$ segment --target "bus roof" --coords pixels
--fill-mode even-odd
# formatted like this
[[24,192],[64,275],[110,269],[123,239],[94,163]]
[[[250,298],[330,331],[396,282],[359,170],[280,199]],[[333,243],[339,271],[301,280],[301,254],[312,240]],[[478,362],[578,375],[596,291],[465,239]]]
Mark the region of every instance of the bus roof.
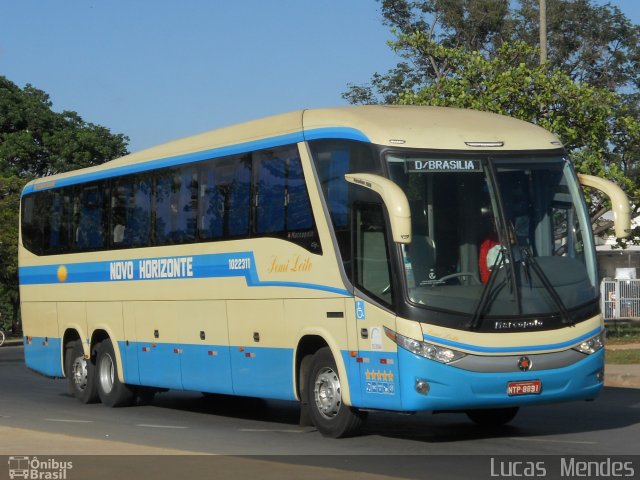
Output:
[[[370,105],[296,111],[251,121],[187,137],[133,153],[100,165],[37,179],[27,185],[22,193],[101,178],[185,163],[320,138],[346,138],[370,142],[375,144],[409,148],[476,151],[481,150],[509,151],[526,150],[551,150],[560,148],[561,144],[555,136],[543,129],[532,124],[505,116],[480,111],[428,106],[390,106]],[[61,180],[79,176],[71,182]]]

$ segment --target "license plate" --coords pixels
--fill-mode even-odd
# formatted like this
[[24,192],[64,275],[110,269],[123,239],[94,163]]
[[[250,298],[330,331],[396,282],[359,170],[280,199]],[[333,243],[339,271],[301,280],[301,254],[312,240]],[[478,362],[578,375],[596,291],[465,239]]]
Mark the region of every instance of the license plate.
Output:
[[535,380],[531,381],[523,381],[509,382],[507,385],[507,392],[509,396],[529,395],[536,394],[540,394],[542,390],[542,384],[540,380]]

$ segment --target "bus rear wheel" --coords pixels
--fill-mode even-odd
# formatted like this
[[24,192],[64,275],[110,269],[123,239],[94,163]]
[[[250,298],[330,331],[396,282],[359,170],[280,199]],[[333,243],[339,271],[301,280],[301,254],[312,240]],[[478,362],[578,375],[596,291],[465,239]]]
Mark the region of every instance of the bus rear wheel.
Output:
[[311,420],[314,425],[323,436],[338,438],[356,435],[362,427],[367,414],[355,408],[343,404],[341,382],[333,355],[327,346],[317,351],[312,357],[305,394]]
[[110,407],[119,407],[132,405],[136,397],[136,393],[133,388],[121,382],[118,377],[117,370],[117,360],[111,340],[107,338],[98,344],[97,349],[96,374],[98,395],[103,404]]
[[66,348],[65,361],[65,371],[68,381],[69,393],[74,396],[77,400],[85,404],[97,402],[99,399],[96,386],[95,366],[90,359],[85,358],[84,351],[80,340],[76,340],[69,343]]
[[472,410],[466,412],[467,416],[474,422],[479,425],[485,427],[498,427],[507,424],[515,417],[519,410],[519,407],[513,407],[509,408],[484,409]]

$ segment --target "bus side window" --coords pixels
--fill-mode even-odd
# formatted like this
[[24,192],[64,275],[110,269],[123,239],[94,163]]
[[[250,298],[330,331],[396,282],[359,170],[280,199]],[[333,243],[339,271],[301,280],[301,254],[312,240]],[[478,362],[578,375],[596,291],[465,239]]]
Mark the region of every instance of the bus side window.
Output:
[[251,155],[218,158],[204,163],[200,170],[199,178],[198,209],[198,232],[200,240],[222,240],[228,238],[241,238],[249,235],[251,187]]
[[94,184],[76,189],[75,202],[76,202],[75,215],[75,226],[74,250],[88,250],[102,248],[105,246],[105,233],[106,221],[108,214],[104,198],[109,195],[105,190],[103,185]]
[[272,236],[286,239],[301,246],[314,253],[321,253],[321,248],[317,232],[300,160],[296,146],[261,151],[254,153],[256,173],[254,188],[255,218],[254,232],[259,236]]
[[359,203],[354,205],[354,230],[355,236],[354,241],[355,281],[357,287],[387,305],[393,305],[393,291],[391,285],[390,263],[383,211],[381,204]]
[[195,169],[186,167],[179,170],[168,170],[157,176],[154,183],[155,187],[155,223],[154,234],[155,244],[159,245],[194,241],[196,237],[196,218],[198,181]]
[[224,230],[225,198],[225,192],[221,186],[223,175],[224,160],[217,160],[205,162],[200,170],[199,181],[199,191],[198,206],[199,210],[198,219],[198,224],[199,238],[202,240],[215,240],[223,238]]
[[39,200],[37,203],[46,202],[46,205],[41,205],[39,215],[43,215],[42,222],[44,223],[45,233],[43,240],[43,245],[44,253],[51,254],[59,253],[69,251],[71,244],[70,231],[72,216],[72,188],[68,187],[39,193]]
[[352,253],[351,210],[354,200],[369,199],[373,194],[363,189],[351,189],[343,176],[347,173],[382,173],[378,155],[372,148],[370,144],[349,140],[310,140],[309,145],[315,167],[326,202],[328,208],[346,275],[352,282]]
[[112,202],[112,228],[111,237],[116,247],[141,247],[150,245],[151,221],[151,180],[141,175],[130,175],[118,179],[114,183]]
[[287,173],[286,159],[279,156],[277,151],[269,150],[254,153],[254,157],[256,161],[256,176],[254,194],[256,210],[255,227],[255,233],[259,235],[274,233],[283,233],[285,229],[286,195]]
[[225,209],[225,216],[226,236],[233,237],[243,237],[249,235],[250,215],[251,183],[251,155],[245,155],[236,159],[231,183],[228,186]]

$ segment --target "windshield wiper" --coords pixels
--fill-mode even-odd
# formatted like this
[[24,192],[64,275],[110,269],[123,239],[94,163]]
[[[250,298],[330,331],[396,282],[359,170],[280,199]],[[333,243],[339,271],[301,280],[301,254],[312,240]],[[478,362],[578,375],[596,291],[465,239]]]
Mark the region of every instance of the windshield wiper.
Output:
[[478,304],[475,309],[471,320],[467,327],[470,329],[477,329],[481,325],[484,312],[489,302],[490,294],[493,290],[493,286],[497,277],[498,270],[504,266],[506,258],[505,251],[505,247],[501,247],[499,252],[490,270],[491,273],[487,282],[482,291]]
[[516,305],[517,314],[522,314],[522,307],[519,288],[516,276],[514,255],[512,248],[516,243],[516,237],[512,227],[507,220],[505,212],[505,207],[499,185],[496,168],[491,158],[487,158],[485,165],[489,188],[495,199],[497,212],[497,231],[500,243],[503,247],[502,252],[508,265],[509,273],[506,279],[510,282],[510,286]]
[[575,323],[571,318],[569,313],[561,298],[536,260],[529,247],[527,246],[522,246],[520,250],[523,258],[523,265],[527,267],[532,267],[532,269],[537,276],[559,310],[562,318],[562,323],[565,324],[574,325]]

